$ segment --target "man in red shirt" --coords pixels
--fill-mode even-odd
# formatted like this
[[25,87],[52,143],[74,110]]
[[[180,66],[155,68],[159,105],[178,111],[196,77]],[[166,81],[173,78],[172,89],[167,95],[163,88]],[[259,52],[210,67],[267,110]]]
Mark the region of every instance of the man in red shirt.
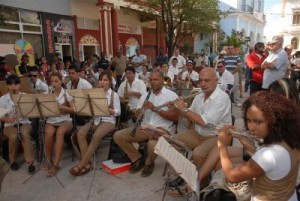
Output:
[[260,42],[259,42],[255,44],[254,48],[254,52],[253,52],[246,57],[246,61],[247,65],[251,70],[252,68],[252,77],[250,83],[250,95],[256,92],[257,91],[262,90],[262,84],[264,69],[261,68],[261,65],[266,58],[267,57],[264,53],[264,47],[265,49],[264,43]]

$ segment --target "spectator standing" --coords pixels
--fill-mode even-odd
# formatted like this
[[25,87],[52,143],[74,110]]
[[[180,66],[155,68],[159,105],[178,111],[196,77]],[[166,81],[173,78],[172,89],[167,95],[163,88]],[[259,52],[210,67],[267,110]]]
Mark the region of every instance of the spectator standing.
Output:
[[256,92],[257,91],[262,90],[262,83],[263,79],[264,69],[261,68],[261,65],[266,58],[267,57],[264,53],[264,49],[265,49],[264,43],[260,42],[259,42],[255,44],[254,48],[254,52],[253,52],[246,57],[246,63],[248,68],[251,69],[252,73],[251,72],[250,90],[250,94],[252,94]]
[[140,73],[142,70],[143,63],[144,65],[147,61],[147,57],[145,55],[141,54],[141,50],[138,48],[136,50],[136,55],[132,58],[132,62],[133,66],[135,69],[136,73]]
[[241,107],[240,98],[240,87],[239,76],[241,69],[241,60],[239,56],[235,54],[234,47],[233,45],[229,45],[228,48],[227,55],[224,56],[225,68],[229,71],[234,75],[234,79],[233,94],[233,99],[237,106]]
[[168,63],[168,59],[167,55],[163,52],[163,48],[160,48],[159,51],[159,53],[157,57],[156,58],[156,62],[162,65],[162,64],[167,63]]
[[125,71],[125,70],[127,63],[127,59],[123,54],[122,56],[122,52],[123,51],[119,50],[118,49],[117,56],[113,57],[112,62],[111,60],[111,65],[115,70],[117,85],[118,86],[120,86],[121,82],[121,80],[122,76]]
[[186,64],[186,60],[181,54],[180,56],[180,52],[179,49],[175,49],[174,54],[170,59],[169,61],[169,65],[171,65],[172,64],[173,58],[177,58],[177,62],[176,67],[178,73],[182,72],[182,71]]
[[288,55],[286,51],[282,48],[283,44],[283,37],[278,35],[273,37],[271,43],[270,41],[271,54],[266,58],[262,64],[262,68],[265,69],[263,77],[263,81],[262,88],[264,89],[268,89],[269,85],[273,82],[284,77],[286,74],[289,61],[288,60]]
[[105,71],[109,68],[110,64],[110,63],[105,57],[105,56],[104,52],[101,52],[99,61],[98,62],[98,68],[101,68]]

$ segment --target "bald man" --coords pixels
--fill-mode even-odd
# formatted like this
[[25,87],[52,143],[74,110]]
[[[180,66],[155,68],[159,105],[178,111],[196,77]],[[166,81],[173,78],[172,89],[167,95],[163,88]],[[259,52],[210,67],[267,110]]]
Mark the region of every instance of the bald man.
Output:
[[[195,128],[185,131],[176,135],[176,139],[181,141],[193,150],[192,155],[192,159],[198,170],[205,160],[209,152],[212,148],[216,146],[217,138],[215,132],[211,130],[206,127],[207,124],[222,125],[227,124],[227,125],[232,123],[231,110],[231,102],[228,95],[224,92],[217,86],[218,82],[216,71],[212,68],[205,68],[200,71],[199,78],[199,85],[203,92],[203,93],[196,95],[191,105],[188,109],[182,99],[176,99],[175,104],[177,113],[193,122],[195,124]],[[182,180],[178,178],[179,179],[175,179],[175,183],[182,183]]]

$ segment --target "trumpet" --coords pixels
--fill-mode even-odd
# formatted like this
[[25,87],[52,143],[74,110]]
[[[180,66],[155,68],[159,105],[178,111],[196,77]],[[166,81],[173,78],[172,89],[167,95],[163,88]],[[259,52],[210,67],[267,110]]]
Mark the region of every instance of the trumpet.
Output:
[[[195,97],[195,96],[205,92],[207,90],[201,90],[197,92],[189,95],[182,98],[183,100],[187,100],[191,98]],[[156,111],[160,110],[160,109],[170,105],[174,103],[175,101],[176,100],[169,102],[168,102],[158,106],[153,109]]]
[[[248,131],[244,130],[236,130],[230,129],[229,131],[232,135],[232,136],[236,138],[236,137],[241,136],[246,137],[254,141],[255,142],[260,143],[260,144],[264,142],[265,141],[261,138],[256,137],[250,134]],[[216,134],[217,132],[217,130],[222,129],[222,126],[218,125],[211,124],[207,124],[206,127],[207,128],[211,130],[215,130]]]

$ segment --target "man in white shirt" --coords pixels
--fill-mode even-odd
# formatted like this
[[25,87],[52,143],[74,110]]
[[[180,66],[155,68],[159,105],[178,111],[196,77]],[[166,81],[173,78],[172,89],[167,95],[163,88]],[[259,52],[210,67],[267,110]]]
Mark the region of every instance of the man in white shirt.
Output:
[[[217,139],[215,131],[214,131],[207,127],[208,124],[218,125],[231,124],[232,120],[231,115],[231,102],[229,96],[218,87],[217,88],[218,80],[216,72],[213,68],[205,68],[201,70],[200,75],[199,85],[203,92],[203,93],[196,95],[193,101],[191,106],[187,108],[183,100],[179,99],[174,103],[176,111],[182,116],[186,118],[195,123],[195,128],[183,132],[175,135],[175,139],[179,140],[193,150],[192,155],[192,159],[198,170],[201,167],[211,149],[217,145]],[[170,181],[170,186],[174,186],[174,183],[179,185],[183,183],[182,178],[178,178],[171,182]]]
[[177,80],[178,72],[178,71],[176,67],[178,62],[178,59],[174,57],[172,60],[170,65],[169,66],[168,71],[168,75],[170,78],[172,83]]
[[[190,60],[188,60],[186,65],[187,69],[187,71],[183,72],[182,77],[181,75],[181,80],[185,81],[187,84],[187,86],[192,86],[197,87],[197,86],[199,79],[199,74],[195,71],[193,70],[194,64],[194,62]],[[191,88],[189,87],[188,87],[186,88]]]
[[39,93],[43,93],[47,94],[49,91],[48,85],[39,78],[39,72],[38,68],[34,66],[30,68],[29,76],[27,76],[31,79],[30,80],[33,90],[38,92]]
[[145,55],[141,54],[141,52],[139,48],[136,49],[136,54],[132,59],[132,61],[131,61],[134,67],[135,67],[135,71],[138,73],[140,73],[142,70],[142,65],[146,63],[147,59],[147,57]]
[[131,111],[134,111],[136,108],[141,96],[146,93],[146,86],[143,81],[136,78],[135,77],[135,68],[130,66],[125,69],[125,74],[126,80],[122,82],[118,90],[118,92],[121,101],[127,101],[128,99],[128,107],[129,105]]
[[224,60],[218,60],[217,63],[216,67],[217,67],[218,84],[221,89],[229,95],[231,95],[231,93],[234,83],[234,76],[228,71],[225,68]]
[[[10,166],[11,170],[16,171],[19,169],[19,165],[16,162],[18,150],[18,140],[20,140],[24,150],[24,156],[25,160],[28,165],[28,174],[35,174],[34,157],[34,150],[31,141],[30,133],[32,129],[31,123],[28,118],[24,118],[19,116],[11,97],[14,94],[21,94],[20,89],[20,78],[15,75],[9,75],[6,80],[6,84],[8,88],[8,92],[0,98],[0,108],[6,109],[11,111],[0,120],[5,123],[4,124],[3,134],[8,138],[9,148],[9,154]],[[19,128],[20,133],[17,132]]]
[[[138,104],[138,108],[136,113],[140,118],[143,114],[141,125],[150,125],[154,127],[159,127],[170,132],[173,122],[178,120],[178,116],[173,108],[164,107],[159,110],[156,109],[156,107],[178,98],[177,94],[163,86],[164,78],[161,72],[153,71],[150,77],[151,89],[147,94],[142,95]],[[114,137],[114,141],[125,151],[132,163],[129,173],[134,174],[141,170],[144,166],[144,161],[142,161],[141,155],[132,143],[141,142],[149,140],[149,137],[144,134],[138,125],[136,132],[132,133],[132,128],[123,129],[115,133]],[[152,173],[154,166],[154,162],[149,161],[146,165],[142,173],[142,177],[148,176]]]
[[69,77],[70,79],[66,85],[66,88],[70,90],[71,89],[88,89],[92,88],[92,85],[86,80],[79,77],[79,70],[78,70],[74,67],[70,67],[69,70]]
[[169,61],[169,65],[171,65],[173,58],[177,58],[177,62],[178,61],[176,66],[178,74],[179,73],[182,71],[186,64],[186,60],[181,54],[180,56],[180,52],[179,49],[175,49],[174,54],[170,59]]

